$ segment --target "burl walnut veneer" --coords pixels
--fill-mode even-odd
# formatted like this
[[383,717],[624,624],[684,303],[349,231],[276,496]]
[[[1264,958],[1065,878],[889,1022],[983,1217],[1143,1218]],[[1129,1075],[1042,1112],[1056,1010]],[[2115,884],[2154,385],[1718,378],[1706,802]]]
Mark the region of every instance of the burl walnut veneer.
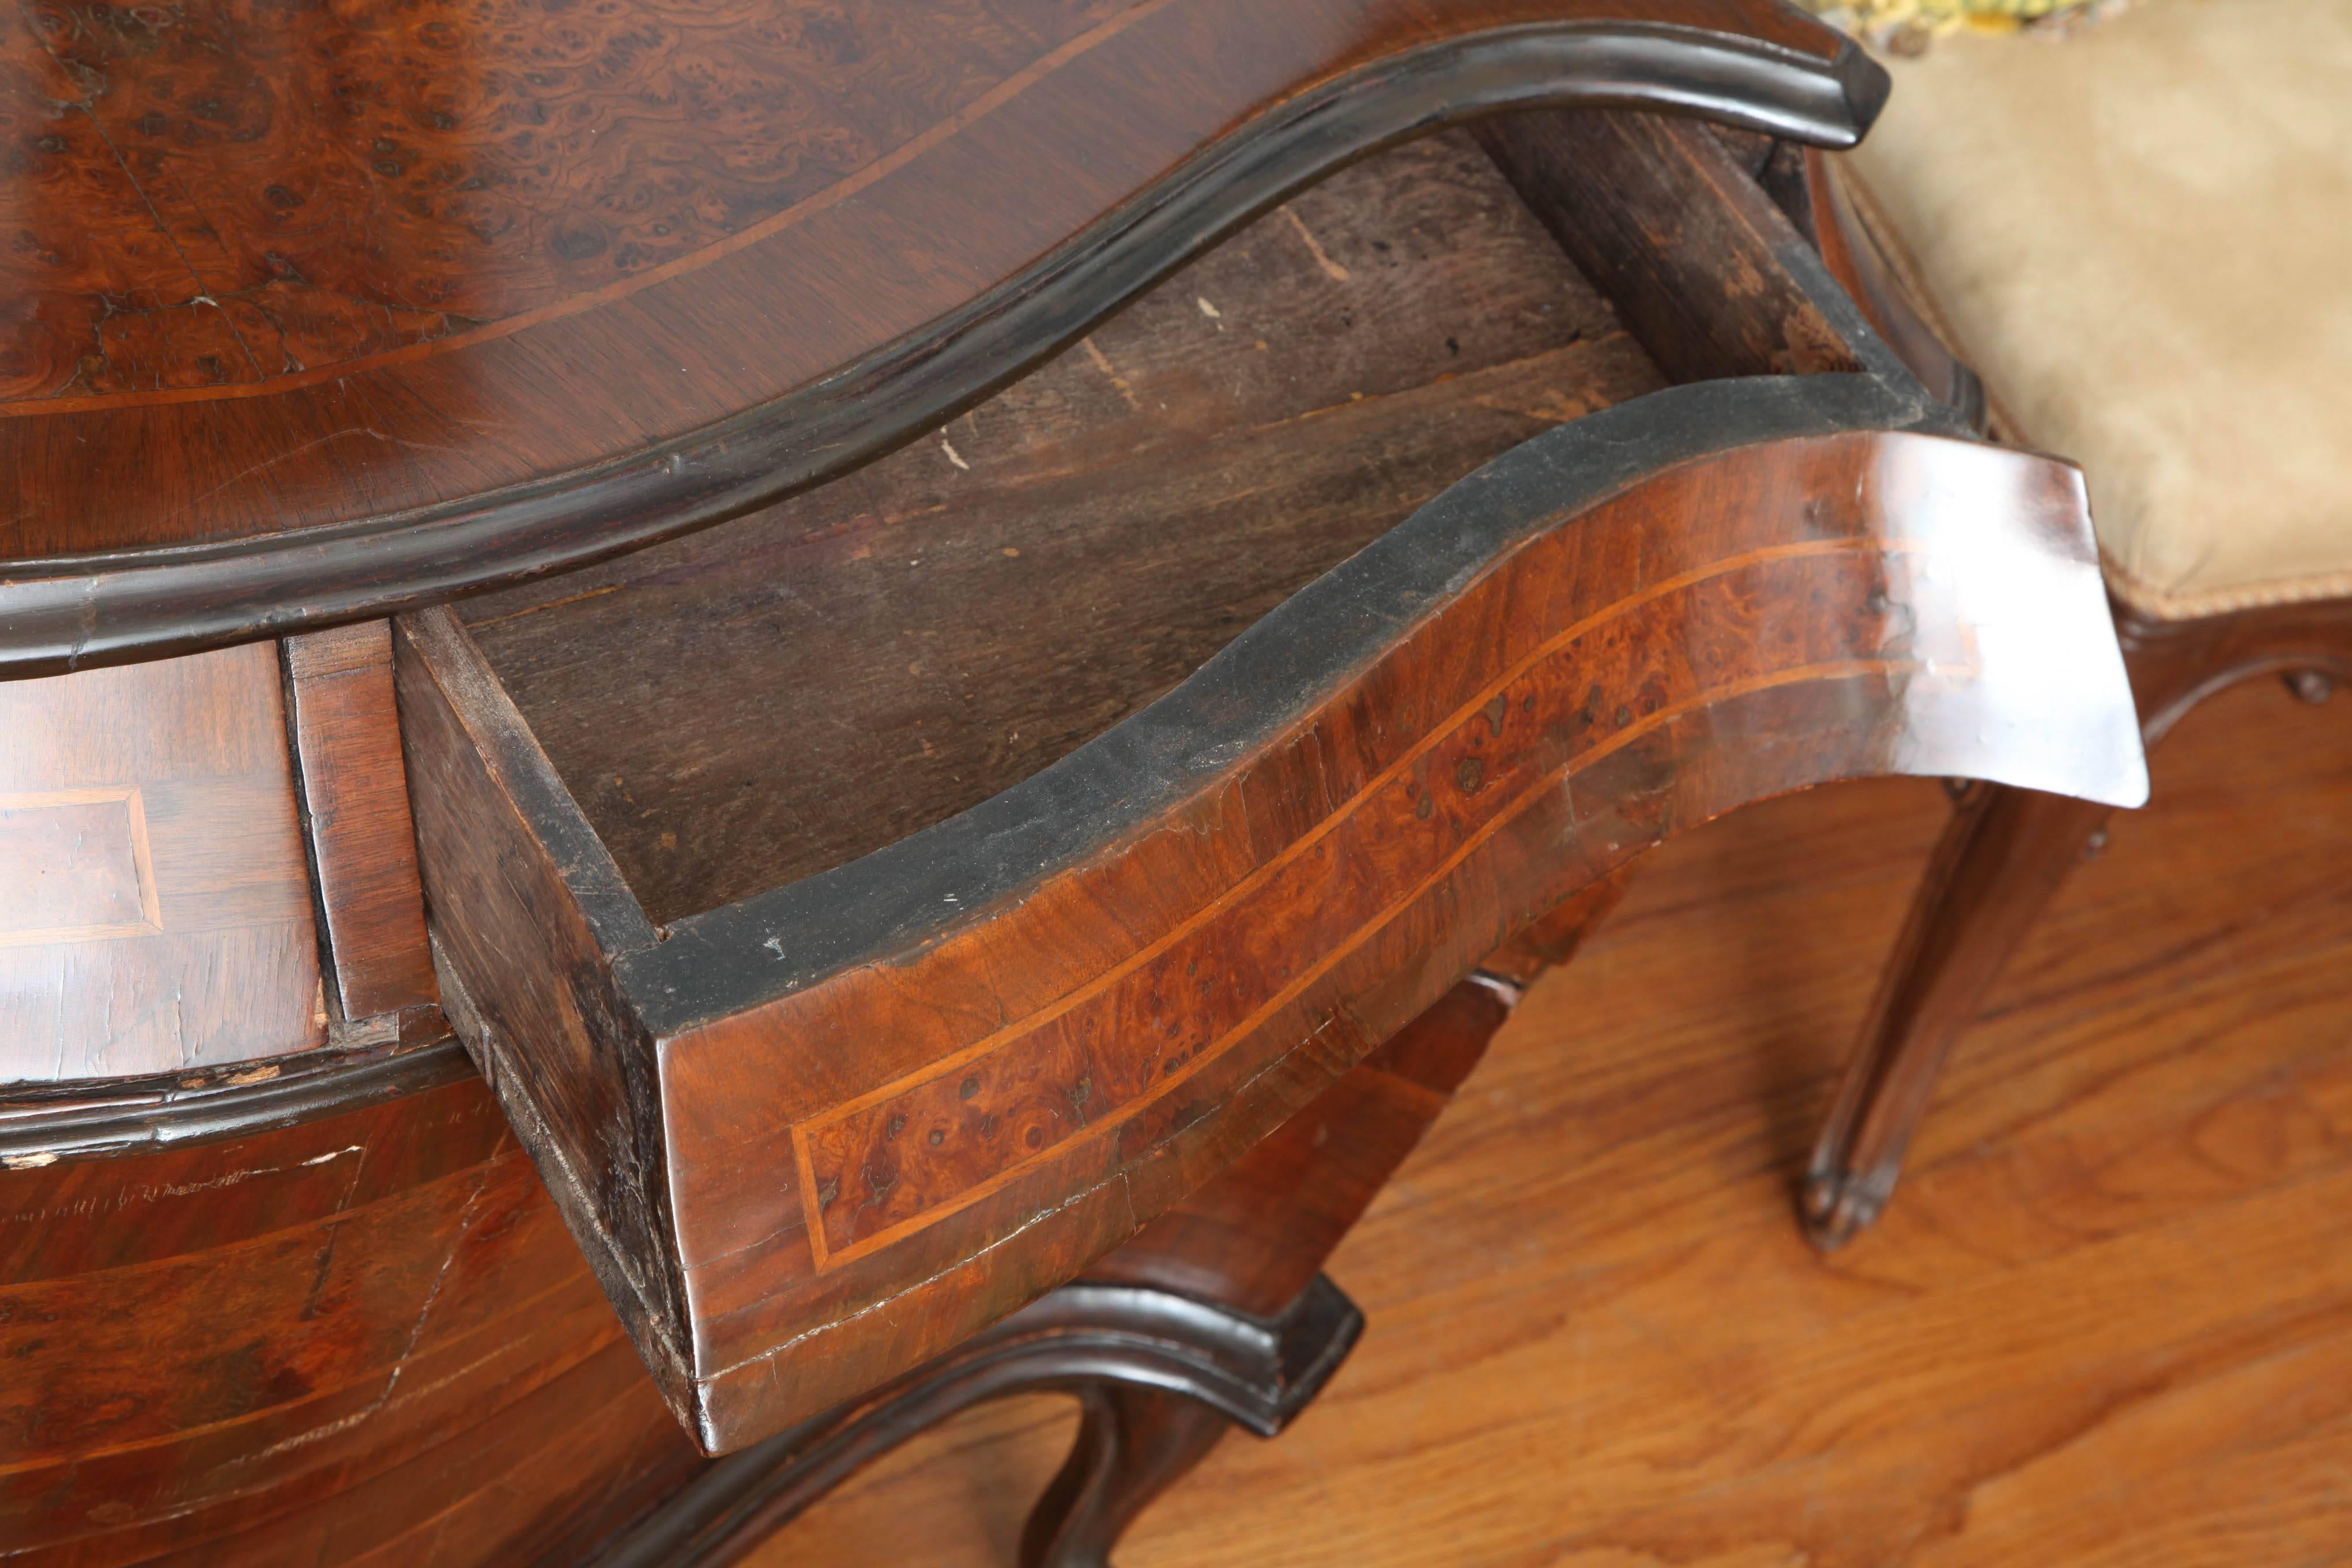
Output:
[[1591,416],[1513,451],[1266,616],[1170,696],[990,801],[843,867],[660,928],[649,921],[454,615],[404,621],[397,660],[426,876],[446,965],[464,984],[457,1014],[671,1395],[717,1451],[805,1416],[986,1324],[1116,1243],[1290,1114],[1537,912],[1669,832],[1760,795],[1853,774],[1900,772],[2073,782],[2088,756],[2126,759],[2091,787],[2129,800],[2137,759],[2108,703],[2039,676],[2102,605],[2086,555],[2052,556],[2082,516],[2071,469],[1981,446],[1879,427],[1895,410],[1863,378],[1819,376],[1766,388],[1696,385]]
[[1606,911],[1643,849],[1759,796],[1861,774],[1962,775],[2132,805],[2145,777],[2074,469],[1984,444],[1879,341],[1806,241],[1803,145],[1850,144],[1876,110],[1884,79],[1836,35],[1765,0],[1215,0],[289,10],[216,1],[178,8],[37,5],[0,20],[0,187],[26,244],[0,247],[0,437],[16,485],[0,545],[0,1544],[32,1563],[722,1563],[870,1455],[973,1399],[1054,1387],[1087,1414],[1023,1550],[1032,1565],[1101,1564],[1122,1526],[1233,1425],[1272,1435],[1328,1379],[1364,1324],[1320,1268],[1535,977]]

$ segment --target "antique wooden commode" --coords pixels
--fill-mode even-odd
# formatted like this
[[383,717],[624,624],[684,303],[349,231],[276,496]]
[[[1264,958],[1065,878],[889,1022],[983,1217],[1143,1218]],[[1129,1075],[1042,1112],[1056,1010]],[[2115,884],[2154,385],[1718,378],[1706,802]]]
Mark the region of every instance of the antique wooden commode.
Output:
[[0,1554],[37,1563],[719,1563],[741,1552],[868,1455],[975,1398],[1054,1386],[1085,1406],[1078,1447],[1032,1520],[1031,1561],[1087,1564],[1232,1423],[1275,1433],[1339,1365],[1361,1321],[1319,1266],[1469,1068],[1524,985],[1610,907],[1622,866],[1670,834],[1763,795],[1861,774],[1962,775],[2136,805],[2146,781],[2074,469],[1985,443],[1868,325],[1818,251],[1806,153],[1863,133],[1885,79],[1836,35],[1768,0],[926,0],[899,4],[39,4],[0,18],[0,432],[9,488],[0,560]]

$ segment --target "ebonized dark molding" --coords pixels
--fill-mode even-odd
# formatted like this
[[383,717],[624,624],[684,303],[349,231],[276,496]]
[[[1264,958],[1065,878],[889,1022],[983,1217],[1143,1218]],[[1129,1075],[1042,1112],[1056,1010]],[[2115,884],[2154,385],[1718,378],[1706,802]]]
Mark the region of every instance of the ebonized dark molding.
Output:
[[1158,817],[1288,728],[1478,573],[1550,523],[1675,465],[1749,446],[1864,428],[1959,434],[1948,411],[1911,385],[1867,375],[1738,378],[1666,389],[1568,424],[1500,458],[1258,621],[1174,691],[1058,763],[967,812],[830,872],[653,931],[613,873],[596,915],[614,943],[616,969],[656,1034],[672,1034],[764,1002],[910,945],[1014,893],[1046,867],[1081,862]]
[[856,468],[953,416],[1062,348],[1208,246],[1307,184],[1395,142],[1478,117],[1532,108],[1635,106],[1697,115],[1822,146],[1851,146],[1867,127],[1887,91],[1885,73],[1849,43],[1829,60],[1736,35],[1650,23],[1616,21],[1523,26],[1423,46],[1351,71],[1243,124],[1011,279],[907,336],[771,402],[611,461],[440,507],[236,541],[11,563],[0,588],[0,679],[172,654],[375,616],[580,564],[737,516]]
[[247,1063],[202,1075],[181,1074],[70,1081],[11,1091],[7,1107],[16,1113],[0,1120],[0,1163],[46,1165],[58,1161],[149,1153],[158,1149],[229,1140],[420,1092],[473,1076],[475,1070],[457,1040],[445,1036],[435,1043],[351,1052],[324,1050],[295,1054],[258,1066]]
[[[1268,1321],[1150,1287],[1084,1282],[1058,1289],[939,1360],[856,1401],[717,1462],[595,1562],[593,1568],[718,1568],[739,1558],[875,1458],[961,1410],[996,1397],[1060,1390],[1094,1401],[1108,1388],[1180,1395],[1263,1438],[1276,1436],[1316,1397],[1363,1331],[1363,1315],[1328,1278],[1318,1276],[1280,1317]],[[1024,1561],[1032,1568],[1085,1568],[1088,1557],[1036,1548],[1056,1521],[1040,1518]],[[1041,1517],[1071,1506],[1059,1487],[1041,1500]]]

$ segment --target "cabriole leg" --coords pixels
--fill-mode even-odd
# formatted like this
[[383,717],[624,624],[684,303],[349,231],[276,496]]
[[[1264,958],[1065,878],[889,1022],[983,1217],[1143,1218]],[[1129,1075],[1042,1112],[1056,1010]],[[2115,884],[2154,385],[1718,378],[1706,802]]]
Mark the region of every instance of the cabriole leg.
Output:
[[1972,1023],[2012,950],[2105,827],[2111,808],[2079,799],[1979,783],[1965,791],[1938,846],[1881,979],[1879,989],[1808,1171],[1802,1196],[1803,1221],[1814,1245],[1832,1251],[1875,1220],[1893,1193],[1905,1153],[1932,1097],[1937,1078],[1956,1037]]
[[735,1562],[868,1461],[971,1405],[1021,1392],[1062,1391],[1077,1396],[1084,1415],[1072,1454],[1033,1512],[1023,1539],[1023,1568],[1104,1568],[1122,1531],[1235,1426],[1270,1438],[1315,1398],[1362,1331],[1362,1315],[1319,1269],[1475,1065],[1529,982],[1567,957],[1622,898],[1629,875],[1623,868],[1558,905],[1268,1137],[1087,1272],[924,1367],[800,1426],[719,1461],[598,1561],[598,1568],[714,1568]]
[[1109,1568],[1109,1552],[1128,1525],[1168,1488],[1192,1469],[1222,1438],[1231,1423],[1226,1415],[1208,1405],[1166,1390],[1130,1384],[1097,1382],[1080,1387],[1081,1423],[1072,1453],[1034,1509],[1024,1530],[1021,1555],[1022,1568]]

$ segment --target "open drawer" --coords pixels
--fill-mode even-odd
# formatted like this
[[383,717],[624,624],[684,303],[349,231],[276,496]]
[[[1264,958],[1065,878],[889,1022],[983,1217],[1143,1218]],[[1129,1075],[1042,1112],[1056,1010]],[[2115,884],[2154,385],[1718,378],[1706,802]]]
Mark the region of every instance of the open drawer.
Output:
[[1758,797],[1852,775],[1958,773],[2135,803],[2145,778],[2074,470],[1979,443],[1873,339],[1773,197],[1802,210],[1801,164],[1767,141],[1632,113],[1589,110],[1496,121],[1387,152],[1280,206],[1028,378],[878,464],[751,517],[595,568],[401,618],[394,639],[399,699],[443,996],[667,1394],[709,1451],[737,1448],[882,1381],[1068,1279],[1270,1131],[1532,918],[1667,835]]

